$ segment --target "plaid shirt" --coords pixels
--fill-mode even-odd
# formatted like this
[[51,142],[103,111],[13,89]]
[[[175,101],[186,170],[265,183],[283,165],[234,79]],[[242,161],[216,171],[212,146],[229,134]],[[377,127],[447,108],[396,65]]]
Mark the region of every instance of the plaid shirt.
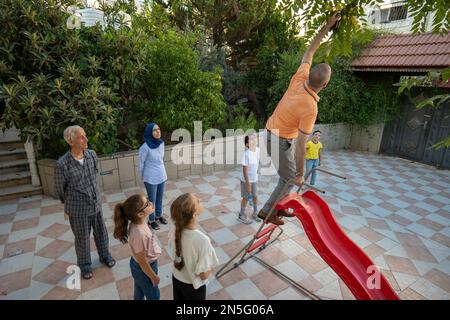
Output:
[[55,176],[55,190],[58,197],[64,205],[65,212],[70,216],[74,216],[93,215],[101,211],[101,197],[97,182],[97,154],[92,150],[87,149],[84,153],[84,161],[83,165],[74,159],[70,151],[63,155],[56,163]]

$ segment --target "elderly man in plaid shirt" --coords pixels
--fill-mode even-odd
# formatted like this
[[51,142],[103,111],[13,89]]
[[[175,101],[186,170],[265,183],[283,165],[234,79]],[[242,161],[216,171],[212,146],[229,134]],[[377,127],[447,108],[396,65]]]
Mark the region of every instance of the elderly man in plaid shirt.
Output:
[[97,181],[97,155],[93,150],[87,149],[87,144],[88,140],[84,131],[80,126],[70,126],[64,130],[64,139],[70,146],[70,150],[59,159],[56,164],[55,177],[55,190],[58,197],[64,205],[65,212],[69,217],[70,225],[75,237],[75,248],[77,256],[77,262],[81,270],[83,278],[88,279],[92,278],[90,247],[90,233],[92,228],[95,242],[101,262],[111,268],[115,265],[115,261],[111,256],[109,252],[109,243],[107,230],[103,219],[101,203],[102,203]]

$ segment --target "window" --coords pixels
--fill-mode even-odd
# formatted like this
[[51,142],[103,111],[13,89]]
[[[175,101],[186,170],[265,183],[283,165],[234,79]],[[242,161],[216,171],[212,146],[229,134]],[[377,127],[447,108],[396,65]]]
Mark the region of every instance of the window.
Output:
[[401,6],[398,6],[390,8],[389,17],[389,21],[402,20],[406,19],[407,17],[407,6],[405,5]]
[[389,9],[384,9],[380,10],[380,23],[384,23],[388,22]]
[[[388,23],[394,21],[407,19],[407,6],[405,5],[400,5],[402,6],[397,6],[389,8],[384,9],[380,9],[380,18],[379,23]],[[375,16],[372,20],[372,24],[376,24]],[[370,14],[369,17],[371,16]]]

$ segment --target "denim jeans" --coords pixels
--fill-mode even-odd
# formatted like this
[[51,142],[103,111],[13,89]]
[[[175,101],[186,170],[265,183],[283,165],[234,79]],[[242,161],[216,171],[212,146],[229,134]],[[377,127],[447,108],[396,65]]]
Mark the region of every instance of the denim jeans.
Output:
[[[155,208],[155,212],[150,215],[148,220],[152,222],[155,221],[157,217],[158,218],[162,216],[162,205],[163,197],[165,182],[160,183],[162,184],[155,185],[144,182],[144,184],[146,188],[149,201],[150,201],[154,204]],[[155,216],[156,213],[156,218]]]
[[[130,260],[130,265],[131,273],[133,277],[134,281],[134,300],[144,300],[144,296],[148,300],[160,300],[160,291],[158,286],[153,286],[153,285],[150,279],[142,270],[140,266],[132,256]],[[150,266],[157,275],[158,271],[157,261],[153,261]]]
[[[319,159],[306,159],[306,169],[305,178],[312,169],[317,167],[319,162]],[[316,170],[314,170],[311,175],[311,180],[310,184],[313,185],[315,184],[316,174]]]

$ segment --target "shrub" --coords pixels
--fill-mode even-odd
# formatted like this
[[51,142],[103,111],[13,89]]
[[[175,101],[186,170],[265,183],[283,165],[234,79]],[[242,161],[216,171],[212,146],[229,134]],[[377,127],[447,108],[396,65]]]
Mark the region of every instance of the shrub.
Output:
[[[155,119],[167,132],[182,127],[193,131],[193,120],[199,120],[203,121],[203,128],[211,127],[224,119],[226,105],[221,92],[222,88],[220,69],[216,69],[212,72],[201,71],[198,67],[198,56],[190,47],[189,38],[184,38],[173,32],[168,32],[167,34],[149,44],[149,65],[145,80],[149,85],[148,91],[153,99],[148,108]],[[148,115],[142,114],[143,118],[147,121]]]
[[191,128],[193,119],[202,119],[206,128],[223,119],[225,106],[221,92],[220,71],[204,72],[198,68],[198,58],[193,48],[193,39],[180,34],[169,25],[159,26],[155,23],[169,23],[161,16],[163,12],[156,2],[152,3],[155,9],[136,14],[134,7],[121,0],[112,8],[104,8],[107,15],[117,16],[119,9],[130,13],[132,18],[132,28],[118,27],[117,23],[108,23],[103,30],[101,26],[69,30],[65,27],[69,14],[63,10],[76,2],[71,0],[5,0],[0,3],[0,22],[2,29],[0,36],[0,101],[3,129],[14,126],[20,129],[23,140],[29,136],[41,146],[42,156],[56,158],[68,148],[61,136],[65,126],[76,124],[84,127],[89,138],[91,147],[101,154],[118,151],[118,134],[124,143],[134,147],[141,140],[145,123],[150,120],[159,122],[165,132],[180,127]]
[[90,145],[100,153],[109,153],[116,149],[116,131],[115,123],[118,113],[115,107],[118,101],[115,94],[96,73],[89,70],[93,67],[85,62],[94,57],[90,55],[89,42],[102,35],[99,27],[92,28],[86,32],[66,30],[66,21],[69,15],[60,9],[74,2],[64,0],[58,3],[51,1],[7,0],[0,3],[0,22],[3,28],[0,38],[0,64],[4,66],[0,71],[0,102],[4,107],[2,119],[7,127],[14,126],[21,130],[21,136],[24,141],[29,136],[41,145],[43,155],[56,157],[68,149],[62,137],[62,132],[67,125],[76,124],[84,127],[90,139]]

